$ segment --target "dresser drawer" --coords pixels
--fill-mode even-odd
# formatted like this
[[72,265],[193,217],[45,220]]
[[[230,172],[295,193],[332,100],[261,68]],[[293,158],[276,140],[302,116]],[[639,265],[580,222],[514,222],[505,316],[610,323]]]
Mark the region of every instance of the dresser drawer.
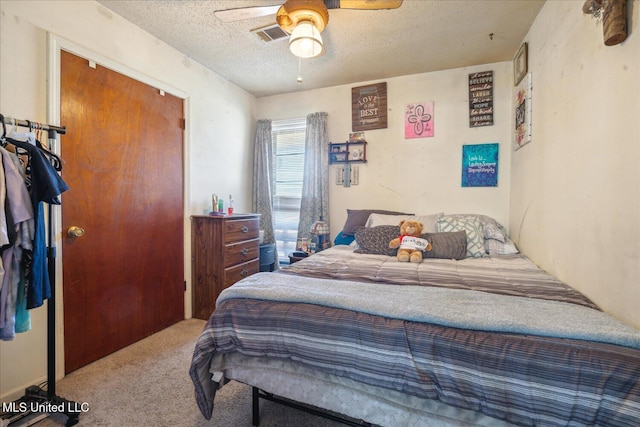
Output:
[[192,216],[192,313],[194,317],[206,320],[214,310],[216,301],[220,293],[226,288],[241,279],[259,271],[260,267],[259,240],[259,227],[260,215],[253,213],[241,213],[229,215],[198,215]]
[[237,242],[245,240],[255,239],[259,238],[259,218],[249,218],[251,219],[233,220],[229,220],[225,221],[225,244]]
[[255,273],[259,272],[259,261],[260,260],[256,259],[251,261],[232,267],[225,269],[224,287],[225,289],[233,284],[238,281]]
[[224,266],[229,267],[259,258],[259,239],[253,239],[225,245]]

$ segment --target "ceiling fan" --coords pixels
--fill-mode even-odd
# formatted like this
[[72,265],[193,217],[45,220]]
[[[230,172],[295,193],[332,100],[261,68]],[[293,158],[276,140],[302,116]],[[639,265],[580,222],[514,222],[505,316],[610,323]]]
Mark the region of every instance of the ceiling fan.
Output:
[[311,58],[324,53],[324,46],[320,34],[325,28],[329,20],[328,9],[354,9],[363,10],[394,9],[401,6],[404,0],[288,0],[283,4],[268,6],[258,6],[227,9],[214,11],[214,16],[224,22],[229,22],[260,17],[275,14],[278,25],[286,32],[291,35],[289,43],[290,49],[293,54],[302,58]]

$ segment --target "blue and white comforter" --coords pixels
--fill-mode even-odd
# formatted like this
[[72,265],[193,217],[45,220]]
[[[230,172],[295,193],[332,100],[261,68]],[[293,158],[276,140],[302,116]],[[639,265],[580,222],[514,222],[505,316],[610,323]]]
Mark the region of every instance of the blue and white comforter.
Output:
[[[364,255],[351,262],[362,281],[326,279],[338,271],[344,276],[354,275],[345,266],[343,253],[336,249],[294,264],[298,274],[262,273],[243,280],[222,293],[214,312],[197,343],[190,372],[195,385],[197,401],[204,417],[211,418],[216,385],[210,374],[224,366],[211,366],[213,355],[238,352],[248,356],[277,358],[294,361],[330,374],[471,410],[518,425],[604,425],[637,426],[640,422],[640,331],[626,326],[596,309],[591,302],[537,269],[522,256],[467,261],[425,260],[420,266],[400,263],[383,267],[394,258]],[[438,286],[410,281],[408,276],[439,276]],[[561,296],[559,301],[534,295],[544,288]],[[381,280],[387,268],[393,270],[396,281]],[[477,286],[491,289],[491,276],[500,285],[493,289],[472,290]],[[513,296],[514,289],[528,289],[524,294]],[[507,295],[499,293],[496,288],[504,288]],[[453,289],[444,286],[451,282]]]

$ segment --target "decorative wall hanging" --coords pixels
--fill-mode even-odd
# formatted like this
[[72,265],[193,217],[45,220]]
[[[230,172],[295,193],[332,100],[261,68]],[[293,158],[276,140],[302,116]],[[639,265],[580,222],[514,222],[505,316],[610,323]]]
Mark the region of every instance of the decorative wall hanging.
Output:
[[528,70],[528,46],[526,42],[521,44],[521,46],[515,56],[513,62],[514,86],[518,85],[526,74]]
[[462,160],[462,187],[496,187],[498,182],[498,163],[499,143],[491,143],[489,144],[463,145]]
[[355,142],[347,141],[343,143],[329,143],[329,164],[340,163],[347,163],[356,162],[365,163],[367,162],[366,155],[366,149],[367,141],[361,140],[362,141]]
[[429,102],[408,104],[405,109],[404,127],[405,129],[405,139],[432,137],[434,136],[434,101]]
[[352,132],[387,128],[387,84],[384,82],[370,85],[352,88]]
[[582,9],[585,14],[591,14],[597,19],[602,18],[603,22],[603,28],[604,44],[607,46],[612,46],[623,42],[627,37],[627,0],[586,0]]
[[353,185],[358,185],[359,181],[359,168],[351,163],[367,163],[366,150],[367,142],[364,138],[364,132],[350,133],[350,139],[342,143],[329,143],[329,165],[339,165],[336,169],[336,184],[346,187]]
[[493,125],[493,71],[482,72],[469,74],[469,127],[475,127],[488,126]]
[[532,119],[532,86],[531,73],[528,73],[526,76],[516,88],[514,94],[514,126],[513,145],[515,151],[532,140],[532,131],[531,127]]
[[365,141],[365,133],[363,132],[353,132],[349,134],[349,142],[358,142]]

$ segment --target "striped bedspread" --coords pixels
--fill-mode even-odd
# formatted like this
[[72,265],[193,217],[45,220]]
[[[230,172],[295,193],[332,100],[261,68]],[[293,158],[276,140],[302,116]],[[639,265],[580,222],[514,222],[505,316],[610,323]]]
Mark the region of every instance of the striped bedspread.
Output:
[[[629,346],[541,334],[502,332],[479,327],[453,327],[400,315],[396,311],[418,311],[425,299],[409,297],[417,286],[381,286],[392,290],[375,296],[368,281],[349,282],[349,291],[365,302],[381,297],[388,306],[415,306],[391,311],[389,315],[367,308],[360,310],[354,305],[323,303],[321,299],[304,299],[304,295],[306,283],[329,292],[343,282],[301,278],[293,274],[266,273],[248,278],[223,293],[214,312],[197,343],[190,371],[195,387],[198,405],[207,420],[211,417],[217,384],[210,378],[213,371],[224,371],[224,355],[236,352],[255,357],[267,356],[295,361],[313,369],[426,399],[435,399],[455,407],[473,410],[518,425],[587,425],[640,426],[640,351]],[[550,303],[549,294],[558,294],[562,304],[606,316],[593,308],[590,301],[562,285],[557,289],[523,256],[491,260],[486,258],[469,263],[455,262],[448,267],[436,260],[427,260],[419,266],[403,264],[410,275],[428,277],[440,287],[449,280],[466,293],[531,302],[530,298]],[[337,265],[341,251],[330,251],[292,265],[312,277],[313,264]],[[289,296],[268,297],[264,292],[267,283],[281,283]],[[375,275],[378,284],[388,283],[380,278],[391,268],[398,270],[399,265],[370,269],[359,277]],[[346,267],[322,272],[323,277],[352,275]],[[491,286],[493,276],[507,295],[518,294],[507,298]],[[524,313],[509,309],[514,323]],[[535,290],[534,281],[549,291]],[[611,332],[617,334],[616,322],[612,320]],[[625,330],[633,342],[635,330]],[[434,271],[418,272],[430,264]],[[470,291],[477,286],[491,290]],[[372,259],[378,256],[354,255]],[[358,260],[353,267],[363,268]],[[462,306],[452,310],[464,311]]]
[[477,258],[468,258],[459,261],[450,259],[429,259],[419,263],[398,262],[395,257],[380,255],[365,255],[354,253],[352,248],[343,245],[335,246],[289,266],[282,268],[282,272],[311,277],[364,281],[400,285],[416,285],[475,290],[499,294],[567,302],[597,308],[588,298],[537,267],[527,258],[520,254],[515,255]]

